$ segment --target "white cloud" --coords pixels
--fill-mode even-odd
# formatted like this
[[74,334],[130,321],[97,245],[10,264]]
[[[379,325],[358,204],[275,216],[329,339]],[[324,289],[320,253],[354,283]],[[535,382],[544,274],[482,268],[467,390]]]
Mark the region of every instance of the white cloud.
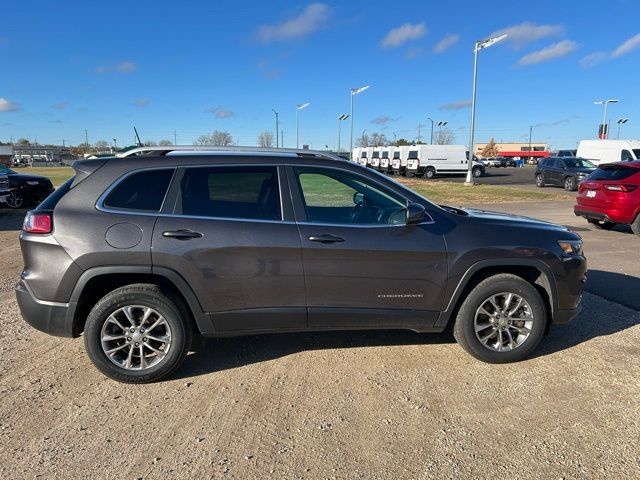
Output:
[[626,54],[640,47],[640,33],[639,33],[624,42],[615,49],[611,55],[614,58],[616,58]]
[[576,42],[568,40],[563,40],[542,49],[535,51],[524,56],[518,61],[518,65],[524,66],[541,63],[568,55],[576,51],[578,45]]
[[103,65],[96,67],[94,71],[98,74],[102,74],[111,72],[120,73],[130,73],[137,70],[137,64],[132,61],[125,61],[112,65]]
[[586,69],[591,68],[603,62],[608,58],[608,54],[605,52],[594,52],[587,55],[580,59],[578,63],[582,68]]
[[465,100],[461,101],[453,102],[445,104],[439,106],[439,109],[444,110],[459,110],[463,109],[468,108],[471,106],[472,101],[470,100]]
[[141,108],[144,108],[148,106],[150,102],[148,98],[147,98],[141,97],[143,98],[140,98],[135,101],[135,105]]
[[234,112],[221,106],[216,107],[212,108],[209,111],[214,114],[216,118],[221,119],[223,119],[231,117],[234,115]]
[[10,101],[2,97],[0,97],[0,112],[12,112],[20,110],[20,106],[15,102]]
[[306,7],[299,15],[281,23],[270,25],[264,25],[260,27],[257,33],[259,39],[266,43],[279,40],[285,40],[304,37],[323,27],[331,14],[331,10],[328,5],[321,3],[312,3]]
[[460,40],[460,36],[456,34],[448,34],[438,42],[432,50],[436,53],[442,53],[456,44]]
[[424,22],[416,24],[406,23],[399,27],[393,29],[388,32],[386,36],[382,40],[380,45],[384,48],[395,48],[400,46],[408,41],[415,40],[424,36],[427,32],[427,30]]
[[564,27],[561,25],[552,25],[548,24],[540,25],[533,22],[523,22],[523,23],[507,27],[494,32],[490,36],[492,37],[504,34],[507,34],[506,42],[510,42],[516,49],[522,48],[529,43],[546,38],[560,35],[564,33]]

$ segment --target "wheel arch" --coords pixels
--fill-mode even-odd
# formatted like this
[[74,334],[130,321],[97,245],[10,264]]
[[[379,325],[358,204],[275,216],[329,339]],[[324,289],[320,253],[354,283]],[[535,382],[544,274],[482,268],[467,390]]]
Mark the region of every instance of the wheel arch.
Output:
[[466,295],[482,281],[497,274],[509,273],[520,277],[531,283],[541,294],[546,305],[548,318],[547,329],[549,328],[553,314],[558,309],[557,300],[557,288],[553,274],[550,268],[542,262],[531,259],[493,259],[479,262],[468,268],[455,288],[446,308],[440,315],[435,326],[447,326],[456,316],[459,308]]
[[189,320],[196,331],[205,332],[214,331],[213,325],[208,315],[204,313],[198,300],[188,283],[178,274],[170,269],[145,266],[104,266],[90,269],[84,272],[79,279],[72,293],[69,305],[75,306],[69,314],[72,325],[72,334],[75,338],[82,333],[87,316],[90,310],[103,296],[119,287],[140,283],[156,284],[183,303],[190,314]]

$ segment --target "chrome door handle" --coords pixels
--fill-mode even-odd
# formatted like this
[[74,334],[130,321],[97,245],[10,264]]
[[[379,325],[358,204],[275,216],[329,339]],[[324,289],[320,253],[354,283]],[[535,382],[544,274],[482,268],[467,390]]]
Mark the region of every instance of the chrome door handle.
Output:
[[309,240],[314,242],[327,243],[337,243],[346,241],[343,238],[329,234],[322,234],[320,235],[312,235],[308,237]]

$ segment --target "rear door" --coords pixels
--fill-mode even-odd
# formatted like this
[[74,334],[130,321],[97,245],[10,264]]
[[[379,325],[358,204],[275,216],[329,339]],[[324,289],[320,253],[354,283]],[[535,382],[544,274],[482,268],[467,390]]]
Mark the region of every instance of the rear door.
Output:
[[293,219],[290,203],[283,202],[281,194],[282,184],[282,167],[270,165],[236,165],[232,166],[195,166],[180,169],[170,193],[174,200],[172,212],[159,216],[153,233],[152,256],[154,269],[168,268],[180,274],[192,288],[204,311],[210,313],[216,331],[227,331],[289,329],[306,329],[306,303],[299,234]]
[[334,327],[347,328],[424,328],[432,325],[443,306],[443,297],[447,276],[446,250],[444,240],[437,225],[428,222],[418,225],[405,225],[407,201],[371,179],[350,171],[326,167],[292,166],[288,171],[295,211],[300,233],[309,311],[309,327],[314,328]]

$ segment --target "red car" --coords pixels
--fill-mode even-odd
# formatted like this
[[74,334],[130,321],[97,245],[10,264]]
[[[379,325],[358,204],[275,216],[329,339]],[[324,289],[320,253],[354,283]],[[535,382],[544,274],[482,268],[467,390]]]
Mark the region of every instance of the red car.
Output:
[[629,224],[635,234],[640,235],[640,161],[626,161],[609,164],[603,164],[586,178],[580,185],[576,204],[574,208],[574,213],[587,219],[590,223],[599,228],[610,229],[617,224]]

